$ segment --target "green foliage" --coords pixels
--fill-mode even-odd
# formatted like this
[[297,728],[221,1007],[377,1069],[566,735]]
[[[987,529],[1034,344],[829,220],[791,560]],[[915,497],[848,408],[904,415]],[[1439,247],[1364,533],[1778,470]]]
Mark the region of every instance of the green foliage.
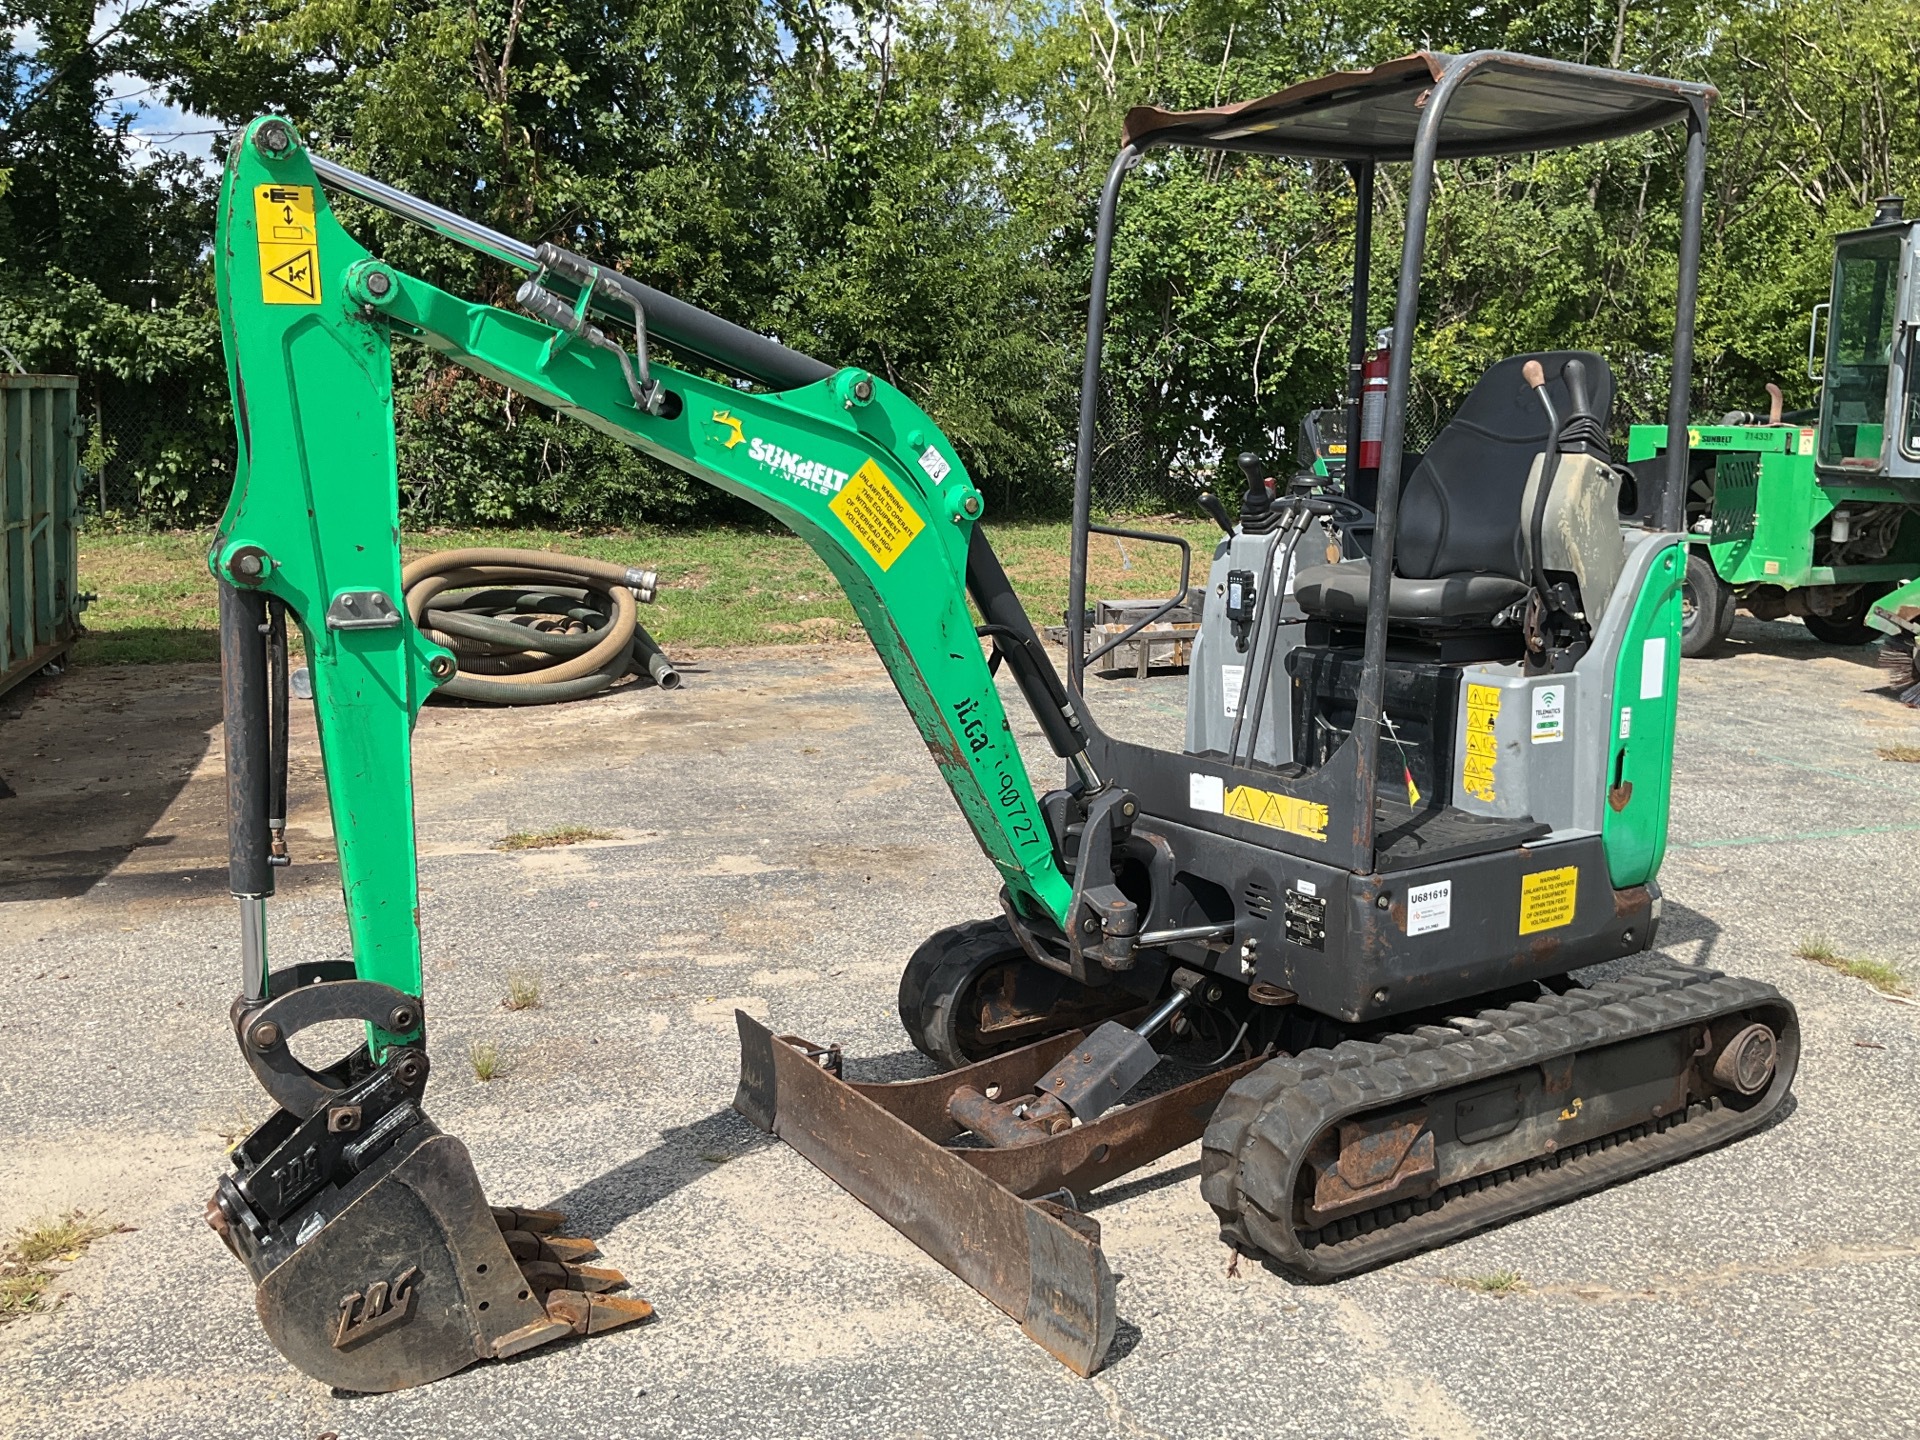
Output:
[[[1920,13],[1906,0],[1772,0],[1693,7],[1563,0],[1324,0],[1283,8],[1236,0],[1111,0],[1066,7],[1029,1],[664,0],[583,8],[556,0],[161,0],[99,13],[90,0],[0,0],[13,38],[0,69],[0,339],[29,366],[81,372],[94,410],[134,417],[94,435],[89,458],[129,475],[144,515],[178,521],[215,512],[227,485],[232,444],[206,270],[212,184],[191,164],[137,158],[111,88],[122,73],[227,127],[269,108],[289,114],[324,152],[525,240],[553,239],[831,362],[866,365],[915,397],[952,436],[997,512],[1059,513],[1068,495],[1095,202],[1129,106],[1214,104],[1417,49],[1491,46],[1711,80],[1722,92],[1713,117],[1695,397],[1699,413],[1757,406],[1770,379],[1803,406],[1806,312],[1826,291],[1832,238],[1920,176],[1911,98],[1920,91]],[[1218,478],[1226,459],[1341,392],[1355,199],[1343,166],[1157,151],[1127,181],[1111,287],[1104,413],[1181,492]],[[1615,426],[1664,411],[1671,343],[1681,137],[1669,130],[1568,154],[1443,164],[1422,292],[1414,402],[1435,417],[1494,359],[1527,348],[1581,344],[1607,353],[1621,382]],[[740,504],[431,357],[402,351],[398,379],[402,484],[417,522],[601,526],[741,519]],[[502,267],[364,207],[341,209],[377,252],[451,289],[506,302],[516,278]],[[1392,306],[1408,175],[1387,166],[1377,190],[1370,314],[1384,326]]]

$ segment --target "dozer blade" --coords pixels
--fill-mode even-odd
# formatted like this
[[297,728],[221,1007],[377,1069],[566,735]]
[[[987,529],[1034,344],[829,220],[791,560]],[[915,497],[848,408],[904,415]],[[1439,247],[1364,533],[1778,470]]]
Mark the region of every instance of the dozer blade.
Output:
[[465,1145],[437,1130],[411,1097],[383,1094],[368,1081],[348,1096],[356,1105],[330,1107],[303,1121],[283,1110],[235,1150],[236,1173],[223,1178],[208,1208],[208,1221],[255,1276],[257,1313],[271,1342],[299,1371],[342,1390],[377,1394],[429,1383],[483,1359],[505,1358],[566,1336],[600,1333],[650,1317],[647,1301],[604,1293],[626,1283],[618,1271],[578,1263],[598,1252],[591,1240],[554,1234],[565,1219],[559,1212],[489,1207]]
[[[1078,1030],[932,1078],[887,1084],[852,1083],[840,1078],[840,1050],[773,1033],[742,1012],[736,1012],[741,1045],[741,1082],[734,1108],[782,1140],[1020,1324],[1028,1336],[1082,1377],[1095,1373],[1105,1361],[1115,1330],[1114,1279],[1099,1245],[1099,1222],[1072,1209],[1070,1199],[1200,1137],[1220,1097],[1252,1064],[1219,1071],[1039,1142],[1005,1149],[958,1149],[945,1144],[963,1133],[947,1112],[954,1090],[971,1086],[989,1095],[1023,1095],[1084,1037]],[[1065,1190],[1069,1204],[1050,1198]]]

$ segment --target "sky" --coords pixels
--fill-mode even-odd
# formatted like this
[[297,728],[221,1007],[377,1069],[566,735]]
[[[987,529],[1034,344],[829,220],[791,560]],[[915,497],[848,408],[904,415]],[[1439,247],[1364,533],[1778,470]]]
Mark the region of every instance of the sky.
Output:
[[[131,117],[129,138],[136,160],[168,152],[179,153],[212,165],[217,128],[211,120],[167,103],[146,81],[122,72],[109,78],[110,101],[102,115],[103,123],[111,126],[123,114]],[[92,34],[97,37],[118,21],[128,8],[128,0],[110,0],[97,6]],[[13,28],[10,37],[14,53],[30,56],[38,52],[40,45],[37,27],[29,24]]]

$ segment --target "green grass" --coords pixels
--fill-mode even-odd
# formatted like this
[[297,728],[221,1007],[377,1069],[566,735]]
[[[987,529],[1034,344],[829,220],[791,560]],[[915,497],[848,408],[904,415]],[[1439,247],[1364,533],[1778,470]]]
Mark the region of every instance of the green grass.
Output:
[[566,846],[583,842],[609,840],[618,838],[610,832],[575,826],[566,826],[540,832],[514,832],[495,841],[491,849],[507,852]]
[[1899,968],[1886,962],[1869,958],[1851,958],[1838,953],[1824,936],[1815,936],[1804,939],[1794,951],[1797,956],[1846,976],[1864,981],[1883,993],[1899,996],[1909,995],[1911,988],[1906,976]]
[[1511,1270],[1501,1270],[1481,1275],[1457,1277],[1450,1277],[1446,1282],[1458,1288],[1499,1298],[1525,1293],[1528,1287],[1519,1272]]
[[516,1011],[540,1007],[541,1002],[542,983],[539,975],[526,971],[514,971],[509,973],[507,994],[502,1003],[504,1009]]
[[45,1308],[47,1296],[56,1274],[48,1266],[77,1261],[94,1241],[120,1228],[99,1216],[77,1211],[44,1219],[22,1228],[0,1249],[0,1324]]
[[[548,549],[657,570],[661,578],[659,599],[641,610],[643,622],[668,650],[850,639],[861,634],[850,605],[824,564],[796,537],[778,528],[706,527],[582,536],[540,529],[408,532],[402,539],[405,556],[471,545]],[[218,660],[215,588],[204,563],[212,532],[110,533],[95,531],[80,536],[80,582],[99,597],[84,615],[89,632],[75,649],[77,663],[165,663]],[[1066,606],[1068,525],[1060,522],[1022,522],[988,527],[996,547],[1037,627],[1060,623]],[[1177,576],[1176,550],[1095,535],[1089,551],[1090,598],[1135,598],[1172,593]],[[1133,523],[1134,528],[1172,531],[1186,538],[1196,551],[1195,580],[1201,581],[1215,528],[1207,521],[1155,519]]]
[[497,1045],[489,1040],[474,1040],[469,1046],[469,1062],[475,1078],[483,1083],[492,1081],[506,1072],[506,1064]]

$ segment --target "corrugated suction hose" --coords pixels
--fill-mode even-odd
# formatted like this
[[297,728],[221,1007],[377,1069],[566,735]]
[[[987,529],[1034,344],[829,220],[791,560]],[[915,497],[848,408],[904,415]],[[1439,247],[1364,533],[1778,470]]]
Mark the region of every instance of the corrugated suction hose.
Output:
[[598,694],[633,669],[645,672],[663,689],[677,689],[682,677],[638,619],[638,604],[655,598],[656,574],[608,562],[541,551],[501,548],[465,548],[425,555],[403,568],[402,583],[409,616],[432,640],[454,652],[460,672],[435,693],[482,703],[518,705],[554,703]]

